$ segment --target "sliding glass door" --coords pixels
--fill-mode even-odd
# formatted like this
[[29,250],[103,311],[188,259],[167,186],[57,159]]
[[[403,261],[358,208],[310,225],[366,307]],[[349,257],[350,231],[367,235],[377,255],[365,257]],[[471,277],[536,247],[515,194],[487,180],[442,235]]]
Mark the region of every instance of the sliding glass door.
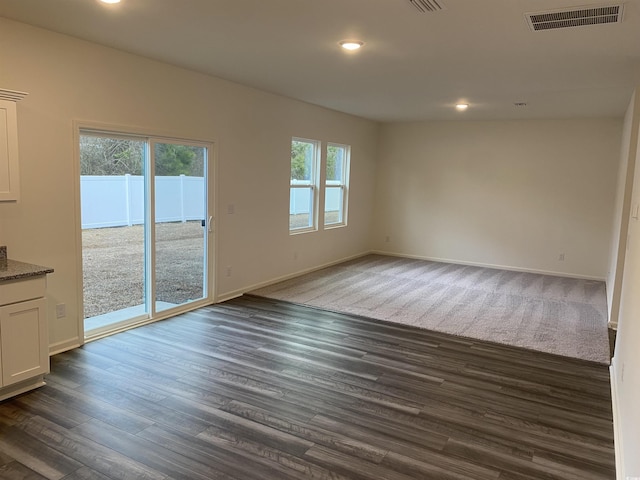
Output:
[[[206,267],[207,263],[206,248],[208,230],[210,221],[207,216],[205,179],[207,150],[200,146],[152,142],[155,171],[154,178],[155,233],[154,237],[155,255],[155,290],[154,295],[156,312],[178,305],[191,302],[206,297]],[[185,175],[182,171],[188,171],[189,175]]]
[[100,335],[155,318],[160,312],[164,317],[173,311],[179,313],[209,300],[208,266],[208,250],[211,219],[208,215],[208,164],[209,146],[201,143],[82,130],[80,134],[80,173],[82,230],[83,298],[85,317],[85,337]]

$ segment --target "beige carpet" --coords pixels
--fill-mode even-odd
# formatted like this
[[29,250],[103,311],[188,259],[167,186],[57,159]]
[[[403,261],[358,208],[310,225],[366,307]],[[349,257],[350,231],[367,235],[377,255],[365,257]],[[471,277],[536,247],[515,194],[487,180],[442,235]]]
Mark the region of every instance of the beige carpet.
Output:
[[606,297],[604,282],[551,276],[377,255],[369,255],[250,292],[256,295],[438,331],[466,337],[492,341],[605,364],[609,364]]

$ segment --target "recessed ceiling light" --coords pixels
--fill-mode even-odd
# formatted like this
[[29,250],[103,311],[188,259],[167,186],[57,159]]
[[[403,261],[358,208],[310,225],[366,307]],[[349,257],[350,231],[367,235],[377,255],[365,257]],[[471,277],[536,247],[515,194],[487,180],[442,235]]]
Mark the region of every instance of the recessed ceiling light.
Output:
[[99,0],[103,3],[111,4],[120,3],[121,0]]
[[463,111],[467,110],[469,106],[468,104],[464,104],[460,103],[461,104],[457,104],[455,108],[459,111]]
[[358,41],[346,40],[348,41],[343,41],[339,42],[339,44],[343,49],[351,51],[357,50],[364,46],[364,42]]

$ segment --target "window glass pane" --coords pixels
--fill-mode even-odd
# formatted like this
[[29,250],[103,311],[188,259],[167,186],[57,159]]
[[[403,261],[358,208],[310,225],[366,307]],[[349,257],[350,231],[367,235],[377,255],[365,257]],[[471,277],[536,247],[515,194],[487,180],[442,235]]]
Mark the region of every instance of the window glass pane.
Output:
[[145,304],[144,235],[144,186],[143,175],[145,159],[145,140],[81,132],[79,140],[80,154],[80,176],[83,278],[83,293],[85,328],[91,330],[128,317],[118,314]]
[[349,147],[345,145],[328,144],[327,148],[325,194],[325,212],[324,225],[336,225],[345,223],[345,206],[347,190],[347,176],[349,156]]
[[312,212],[313,198],[313,188],[290,188],[290,230],[309,228],[313,226],[313,216]]
[[154,153],[155,171],[155,237],[156,265],[155,269],[156,299],[156,311],[162,311],[178,305],[204,298],[206,294],[204,278],[206,235],[206,201],[205,170],[207,149],[201,146],[185,145],[170,143],[155,143]]
[[317,209],[316,201],[317,195],[319,171],[318,172],[319,150],[320,143],[316,141],[293,138],[291,146],[290,211],[290,231],[316,229]]
[[345,155],[345,148],[343,147],[333,145],[329,145],[327,149],[327,154],[326,177],[328,185],[331,181],[335,181],[341,183],[343,182],[343,178]]
[[293,139],[291,149],[291,181],[300,184],[313,184],[314,168],[315,144],[310,142],[301,141]]
[[325,224],[327,225],[341,223],[343,222],[343,190],[342,186],[334,187],[327,186],[325,196]]

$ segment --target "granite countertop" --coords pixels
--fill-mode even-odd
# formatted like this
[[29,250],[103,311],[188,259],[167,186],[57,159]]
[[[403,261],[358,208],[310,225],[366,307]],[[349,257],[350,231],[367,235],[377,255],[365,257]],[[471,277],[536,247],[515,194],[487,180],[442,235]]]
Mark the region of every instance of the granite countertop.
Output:
[[36,265],[8,259],[6,248],[5,246],[0,246],[0,282],[19,279],[53,273],[53,268]]

